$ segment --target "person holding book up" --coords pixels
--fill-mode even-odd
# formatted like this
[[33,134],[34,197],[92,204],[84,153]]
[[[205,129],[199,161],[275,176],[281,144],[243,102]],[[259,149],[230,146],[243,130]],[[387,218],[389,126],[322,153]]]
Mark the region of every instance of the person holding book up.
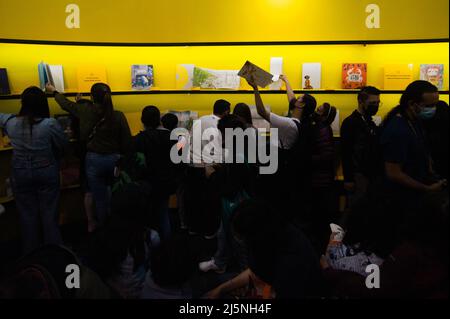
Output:
[[107,84],[101,83],[95,83],[91,89],[91,94],[93,103],[76,103],[68,99],[62,94],[56,91],[55,87],[50,84],[46,85],[47,92],[54,93],[56,102],[60,105],[62,109],[72,114],[80,120],[80,138],[82,142],[86,143],[87,152],[86,157],[86,173],[89,187],[92,192],[96,208],[96,218],[99,226],[105,225],[110,209],[110,192],[109,187],[113,179],[116,164],[122,154],[126,153],[130,145],[131,137],[131,133],[126,118],[122,112],[114,110],[111,95],[111,90]]

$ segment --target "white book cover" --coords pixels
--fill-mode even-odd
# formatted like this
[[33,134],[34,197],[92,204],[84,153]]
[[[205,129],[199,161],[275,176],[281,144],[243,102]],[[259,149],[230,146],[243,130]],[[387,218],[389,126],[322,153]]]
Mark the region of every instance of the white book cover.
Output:
[[302,89],[310,90],[321,89],[321,63],[303,63],[302,68],[302,77],[301,81],[302,85]]
[[57,91],[62,93],[65,91],[64,84],[63,68],[62,65],[48,65],[51,76],[52,81]]
[[283,58],[281,57],[272,57],[270,61],[270,73],[275,76],[274,77],[274,82],[269,87],[270,90],[280,90],[282,86],[282,82],[283,81],[279,80],[279,76],[283,74]]

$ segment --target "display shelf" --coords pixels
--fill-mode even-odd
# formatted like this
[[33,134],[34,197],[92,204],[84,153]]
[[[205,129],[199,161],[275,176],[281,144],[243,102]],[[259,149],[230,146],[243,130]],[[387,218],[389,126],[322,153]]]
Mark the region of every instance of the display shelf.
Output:
[[388,44],[404,44],[427,43],[436,43],[449,42],[449,38],[423,39],[376,40],[340,40],[318,41],[249,41],[227,42],[151,42],[132,43],[130,42],[97,42],[65,41],[43,40],[15,39],[10,39],[0,38],[0,43],[25,44],[52,45],[81,46],[96,46],[141,47],[194,47],[199,46],[203,47],[208,46],[257,46],[292,45],[296,46],[301,45],[365,45]]
[[[112,92],[112,95],[151,95],[190,94],[254,94],[253,90],[151,90],[147,91],[116,91]],[[337,89],[335,90],[293,90],[297,94],[306,93],[315,95],[316,94],[327,94],[331,95],[350,94],[355,94],[359,92],[359,90],[341,90]],[[258,92],[262,94],[286,94],[286,90],[266,90],[262,89]],[[0,100],[7,100],[20,99],[21,95],[19,94],[13,94],[11,95],[0,95]],[[401,94],[405,91],[399,90],[380,90],[382,94]],[[64,94],[65,96],[74,97],[79,93],[69,92]],[[439,91],[440,94],[446,95],[450,94],[448,90]],[[83,95],[88,95],[88,93],[83,93]],[[48,97],[53,97],[49,93]]]

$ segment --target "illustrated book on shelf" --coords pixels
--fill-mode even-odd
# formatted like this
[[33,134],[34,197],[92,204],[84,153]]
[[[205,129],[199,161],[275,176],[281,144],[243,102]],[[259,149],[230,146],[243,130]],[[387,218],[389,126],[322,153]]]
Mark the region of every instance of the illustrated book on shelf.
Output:
[[240,80],[237,70],[215,70],[203,68],[195,66],[193,72],[193,87],[198,87],[204,89],[239,89],[240,85]]
[[367,63],[345,63],[342,67],[342,89],[359,89],[366,86],[367,80]]
[[132,78],[131,85],[133,90],[146,90],[150,89],[153,85],[154,83],[154,79],[153,66],[151,65],[132,65],[131,74],[132,72]]
[[420,67],[420,79],[423,80],[427,81],[431,83],[436,86],[439,90],[443,89],[444,67],[444,65],[442,64],[421,64]]

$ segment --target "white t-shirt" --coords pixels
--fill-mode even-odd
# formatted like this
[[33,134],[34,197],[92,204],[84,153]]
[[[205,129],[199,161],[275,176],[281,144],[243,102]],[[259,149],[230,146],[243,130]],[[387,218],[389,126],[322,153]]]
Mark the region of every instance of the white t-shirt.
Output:
[[297,140],[299,132],[296,124],[294,121],[300,123],[299,119],[280,116],[274,113],[270,113],[270,120],[271,128],[278,128],[278,136],[280,143],[280,147],[287,150],[292,148]]

